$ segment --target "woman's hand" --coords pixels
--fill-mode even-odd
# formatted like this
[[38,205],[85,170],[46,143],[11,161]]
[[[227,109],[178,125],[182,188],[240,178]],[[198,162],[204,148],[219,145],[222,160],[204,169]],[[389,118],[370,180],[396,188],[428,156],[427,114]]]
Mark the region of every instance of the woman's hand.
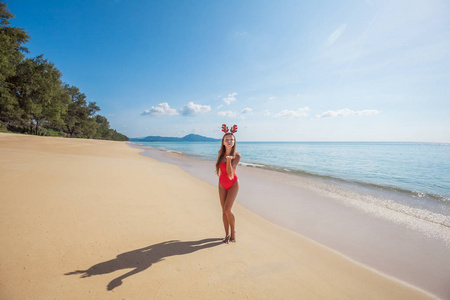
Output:
[[234,156],[226,156],[226,159],[234,159]]

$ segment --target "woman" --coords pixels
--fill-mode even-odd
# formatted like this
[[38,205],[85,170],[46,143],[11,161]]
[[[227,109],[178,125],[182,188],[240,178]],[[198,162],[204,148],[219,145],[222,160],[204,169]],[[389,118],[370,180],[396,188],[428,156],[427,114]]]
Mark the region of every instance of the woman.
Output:
[[222,139],[221,149],[218,154],[218,158],[216,164],[216,172],[219,177],[219,183],[218,187],[220,200],[223,214],[223,221],[226,235],[222,242],[227,244],[230,242],[236,242],[235,229],[235,218],[231,210],[239,190],[239,183],[238,178],[235,173],[236,168],[240,160],[241,156],[240,154],[236,152],[236,141],[233,133],[237,132],[237,127],[235,124],[232,128],[230,133],[225,125],[223,125],[222,129],[225,133]]

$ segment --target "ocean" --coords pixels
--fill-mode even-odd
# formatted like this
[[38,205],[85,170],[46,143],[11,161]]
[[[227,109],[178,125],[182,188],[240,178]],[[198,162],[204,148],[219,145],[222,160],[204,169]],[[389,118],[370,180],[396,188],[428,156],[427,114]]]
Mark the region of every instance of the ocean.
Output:
[[[450,227],[450,144],[434,143],[377,142],[238,142],[237,150],[242,156],[241,165],[251,167],[270,169],[275,171],[308,176],[314,178],[333,181],[376,196],[379,205],[436,223]],[[137,144],[180,153],[213,162],[216,160],[221,142],[134,142]]]

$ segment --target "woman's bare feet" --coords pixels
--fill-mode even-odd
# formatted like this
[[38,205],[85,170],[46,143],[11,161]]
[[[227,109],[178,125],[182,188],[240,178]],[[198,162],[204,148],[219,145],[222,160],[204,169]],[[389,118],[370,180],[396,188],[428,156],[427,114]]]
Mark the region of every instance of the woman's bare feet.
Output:
[[236,242],[235,231],[231,236],[229,240],[230,242],[235,243]]
[[230,236],[229,235],[225,235],[227,236],[223,239],[222,240],[223,243],[228,244],[230,240]]

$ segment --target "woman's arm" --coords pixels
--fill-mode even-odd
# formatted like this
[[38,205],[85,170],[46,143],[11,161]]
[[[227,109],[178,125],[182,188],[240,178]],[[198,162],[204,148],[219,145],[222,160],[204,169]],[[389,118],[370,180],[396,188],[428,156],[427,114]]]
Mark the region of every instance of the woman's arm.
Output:
[[234,172],[233,172],[236,168],[240,160],[241,156],[239,153],[236,153],[234,157],[228,156],[226,157],[227,161],[227,173],[229,178],[232,179],[234,178]]

